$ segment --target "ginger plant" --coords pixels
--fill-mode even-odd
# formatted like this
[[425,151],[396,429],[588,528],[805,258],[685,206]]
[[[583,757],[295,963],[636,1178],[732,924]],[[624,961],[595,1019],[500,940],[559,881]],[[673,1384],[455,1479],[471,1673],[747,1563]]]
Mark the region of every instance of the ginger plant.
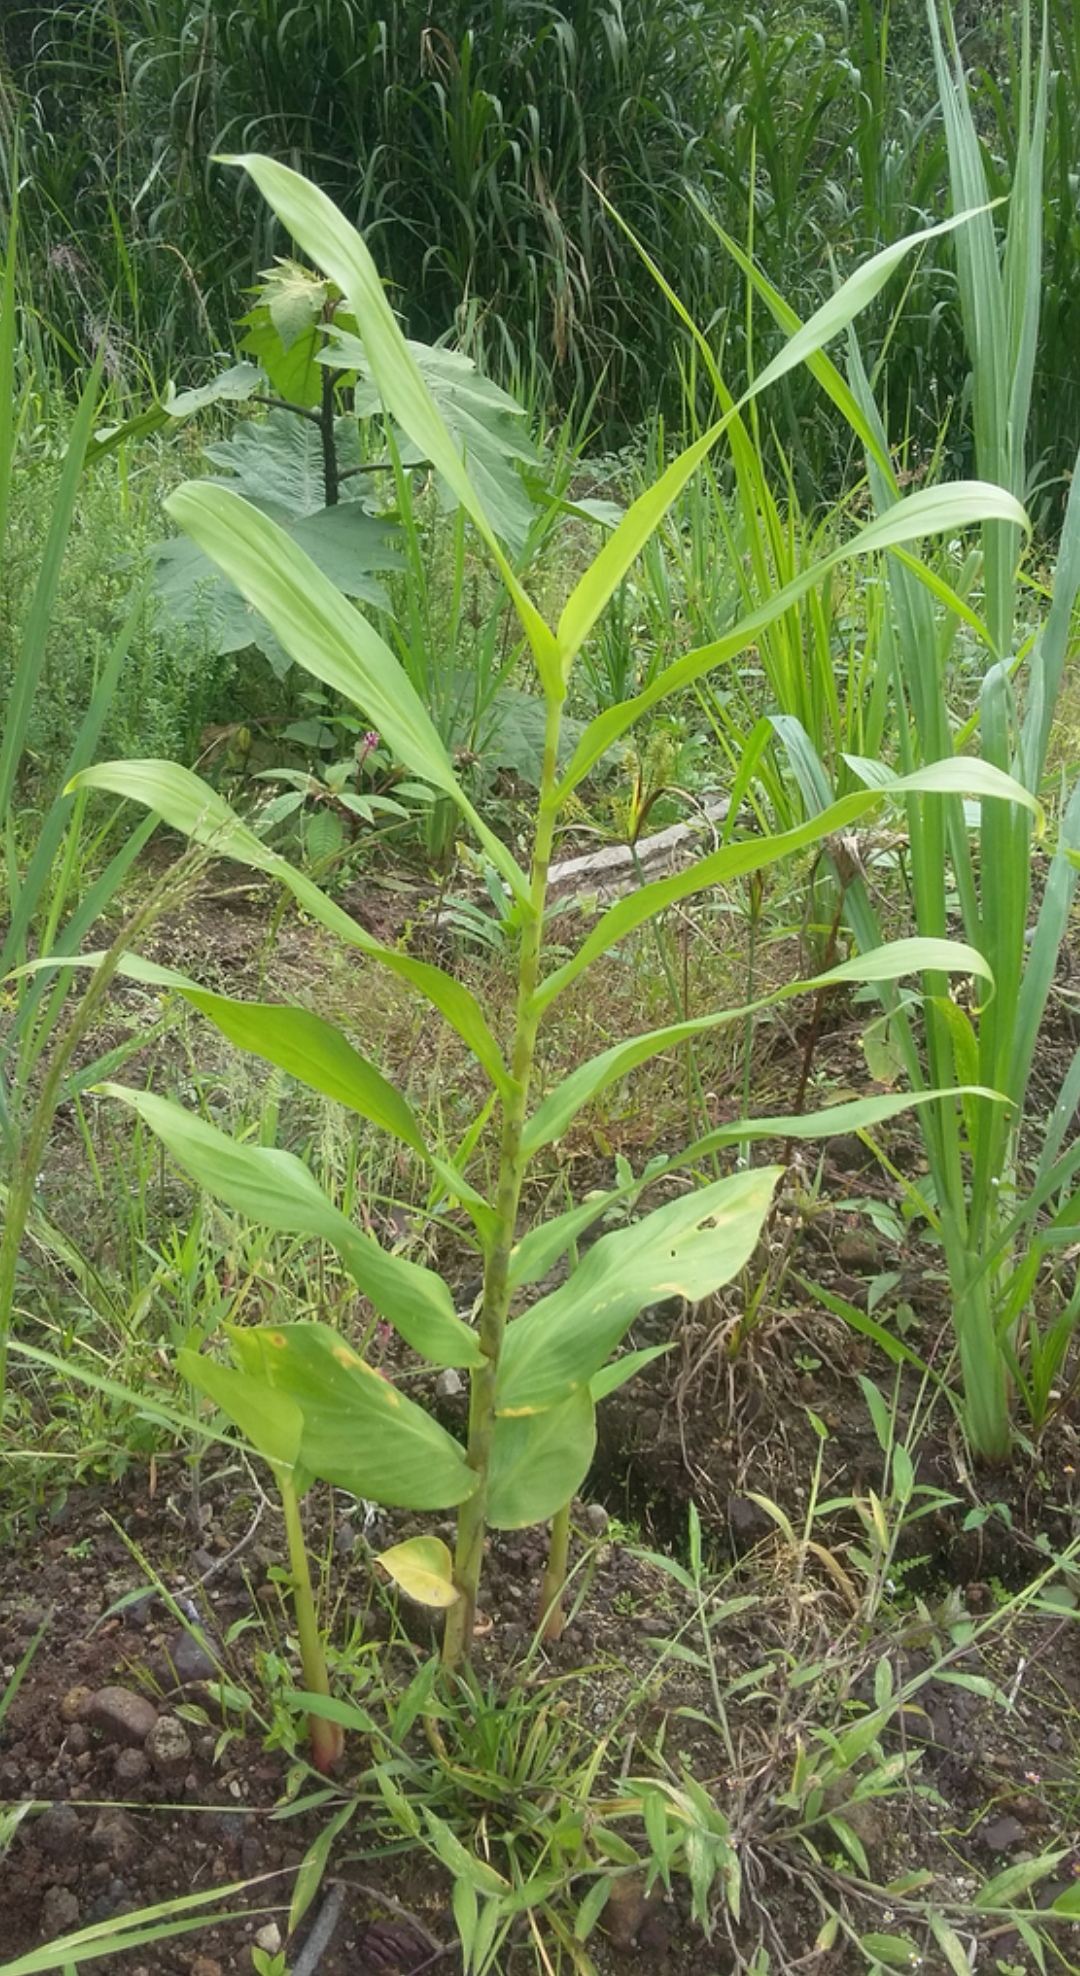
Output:
[[[386,642],[274,522],[224,486],[190,483],[170,496],[170,513],[268,622],[291,659],[357,707],[407,769],[454,805],[506,888],[519,934],[517,986],[508,1052],[476,995],[446,970],[381,943],[241,822],[220,795],[188,770],[163,762],[107,763],[79,780],[138,800],[185,834],[280,881],[306,911],[355,949],[408,982],[463,1039],[490,1086],[476,1130],[492,1112],[499,1120],[498,1178],[489,1196],[436,1147],[406,1097],[333,1025],[307,1009],[238,1002],[132,956],[130,971],[171,984],[239,1046],[296,1076],[400,1141],[469,1218],[483,1259],[483,1294],[476,1329],[456,1314],[448,1285],[432,1270],[388,1251],[353,1225],[291,1153],[239,1143],[161,1096],[107,1087],[139,1112],[197,1183],[264,1225],[330,1243],[370,1305],[430,1364],[466,1370],[470,1386],[468,1438],[464,1447],[371,1366],[330,1326],[305,1321],[232,1333],[237,1368],[228,1375],[203,1355],[184,1354],[183,1370],[247,1430],[280,1397],[294,1411],[291,1459],[301,1477],[320,1476],[381,1503],[458,1511],[454,1559],[429,1537],[413,1561],[434,1602],[447,1606],[444,1658],[454,1665],[470,1652],[487,1532],[556,1518],[583,1482],[593,1454],[597,1401],[641,1364],[641,1354],[610,1360],[642,1307],[678,1293],[696,1301],[736,1276],[758,1243],[780,1168],[753,1167],[690,1190],[591,1246],[568,1281],[512,1316],[515,1293],[537,1283],[617,1197],[604,1193],[522,1232],[518,1218],[527,1167],[599,1093],[660,1053],[748,1013],[727,1007],[616,1041],[531,1103],[537,1033],[566,989],[594,962],[672,903],[773,864],[926,787],[1037,805],[992,766],[959,760],[932,764],[915,777],[875,779],[797,829],[725,844],[677,875],[643,886],[605,911],[570,957],[548,966],[543,937],[548,870],[557,822],[599,760],[660,702],[731,659],[841,561],[995,516],[1024,521],[1014,497],[978,482],[918,491],[835,547],[721,638],[672,662],[641,692],[598,713],[561,766],[559,741],[573,662],[641,549],[734,416],[729,409],[628,509],[550,626],[520,582],[490,514],[402,336],[365,243],[321,192],[282,165],[254,156],[242,161],[294,240],[347,298],[387,414],[432,464],[494,561],[522,627],[545,702],[545,743],[528,870],[493,832],[462,786],[431,718]],[[890,981],[924,967],[989,978],[980,954],[958,942],[918,939],[888,943],[808,983],[789,983],[757,1006],[832,982]],[[875,1123],[913,1102],[957,1102],[934,1091],[840,1106],[826,1117],[742,1121],[710,1132],[669,1163],[691,1169],[718,1146],[786,1132],[805,1138]],[[871,299],[919,236],[911,236],[862,267],[754,382],[755,395],[815,352]],[[394,1569],[403,1582],[410,1562],[398,1546]]]

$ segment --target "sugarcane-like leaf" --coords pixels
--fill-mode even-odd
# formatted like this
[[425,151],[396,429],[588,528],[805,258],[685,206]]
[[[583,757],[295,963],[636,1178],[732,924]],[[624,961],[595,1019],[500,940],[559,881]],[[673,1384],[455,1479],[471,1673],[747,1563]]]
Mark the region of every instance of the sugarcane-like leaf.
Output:
[[264,873],[286,886],[302,907],[337,936],[414,985],[451,1022],[500,1091],[507,1089],[507,1073],[497,1046],[475,997],[443,970],[382,945],[309,878],[276,853],[244,825],[217,791],[188,769],[167,761],[133,761],[98,764],[74,777],[69,787],[101,787],[155,810],[170,827],[228,857]]
[[447,1285],[434,1272],[384,1250],[374,1239],[361,1233],[328,1199],[304,1163],[291,1154],[275,1148],[242,1145],[174,1103],[153,1094],[107,1084],[98,1088],[134,1108],[196,1182],[235,1210],[270,1228],[332,1244],[363,1293],[414,1348],[437,1365],[461,1367],[480,1362],[476,1335],[456,1315]]

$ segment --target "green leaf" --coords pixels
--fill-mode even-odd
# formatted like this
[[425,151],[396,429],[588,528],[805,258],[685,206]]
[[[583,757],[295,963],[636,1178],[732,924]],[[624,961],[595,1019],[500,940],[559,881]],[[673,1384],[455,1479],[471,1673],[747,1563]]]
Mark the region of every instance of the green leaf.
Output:
[[226,369],[204,386],[178,393],[170,383],[164,399],[116,426],[99,429],[86,451],[87,463],[95,462],[130,442],[146,438],[173,422],[183,421],[209,405],[219,402],[245,402],[268,381],[258,365],[239,363]]
[[441,1861],[456,1878],[463,1878],[476,1887],[478,1891],[497,1897],[508,1894],[511,1890],[508,1882],[491,1866],[462,1844],[449,1825],[424,1805],[423,1814],[429,1828],[433,1845]]
[[[921,1961],[918,1947],[910,1938],[889,1934],[870,1932],[858,1938],[863,1951],[888,1967],[916,1969]],[[869,1868],[865,1864],[859,1869],[869,1878]]]
[[977,1893],[974,1900],[974,1907],[981,1912],[997,1908],[1008,1908],[1034,1885],[1051,1874],[1067,1854],[1063,1849],[1028,1860],[1017,1862],[991,1878]]
[[898,502],[820,560],[806,568],[719,639],[689,653],[667,666],[647,688],[631,699],[605,710],[588,724],[558,785],[557,799],[560,804],[627,729],[656,704],[742,652],[844,560],[892,548],[930,534],[967,527],[996,516],[1027,527],[1026,516],[1018,502],[1004,490],[981,482],[952,482],[941,488],[922,489]]
[[433,1536],[418,1536],[391,1547],[377,1555],[376,1562],[411,1600],[427,1607],[444,1609],[455,1603],[459,1595],[453,1580],[453,1559],[448,1547],[440,1538]]
[[858,1872],[867,1880],[871,1877],[869,1864],[864,1847],[852,1827],[839,1815],[831,1815],[826,1818],[825,1822],[855,1865]]
[[[117,1915],[70,1933],[3,1964],[0,1976],[40,1976],[51,1970],[71,1971],[106,1954],[119,1954],[159,1940],[170,1941],[184,1933],[206,1929],[235,1920],[235,1909],[229,1911],[231,1896],[249,1894],[252,1882],[246,1879]],[[219,1901],[223,1905],[215,1912],[206,1912]]]
[[879,1447],[884,1453],[888,1453],[893,1436],[891,1419],[887,1405],[879,1389],[866,1375],[859,1374],[859,1383],[870,1414]]
[[515,1289],[540,1281],[567,1251],[607,1208],[641,1183],[634,1180],[625,1188],[593,1192],[577,1207],[538,1223],[524,1235],[511,1251],[509,1266],[509,1283]]
[[[355,527],[358,550],[371,543],[386,567],[402,566],[400,554],[388,555],[382,543],[400,534],[391,519],[369,515],[359,500],[344,498],[331,510],[326,505],[324,442],[319,427],[284,410],[273,410],[263,419],[242,421],[228,437],[203,446],[205,457],[231,477],[222,483],[277,521],[314,523],[329,514],[344,527]],[[335,420],[335,442],[340,470],[345,471],[363,463],[354,420]],[[348,581],[342,587],[354,595]]]
[[[336,1840],[358,1811],[358,1799],[350,1798],[322,1826],[297,1869],[288,1913],[287,1932],[290,1936],[299,1926],[319,1890]],[[375,1729],[370,1717],[365,1727],[369,1733]]]
[[[972,974],[993,983],[992,971],[981,953],[965,943],[934,938],[911,938],[872,948],[810,980],[790,983],[746,1006],[728,1008],[626,1039],[587,1061],[554,1088],[527,1122],[522,1135],[522,1150],[528,1157],[547,1144],[562,1137],[570,1123],[588,1101],[641,1064],[691,1038],[802,994],[842,983],[877,983],[897,979],[908,973],[926,971]],[[735,1139],[746,1135],[736,1129],[731,1136]],[[801,1131],[788,1136],[816,1136]]]
[[242,1145],[174,1103],[153,1094],[108,1084],[98,1088],[136,1110],[198,1184],[248,1218],[279,1231],[325,1241],[333,1246],[363,1293],[414,1348],[437,1365],[461,1367],[477,1364],[481,1358],[475,1334],[456,1315],[447,1285],[433,1272],[382,1249],[378,1243],[355,1228],[323,1192],[306,1166],[292,1154],[275,1148]]
[[563,696],[555,639],[522,588],[501,549],[483,505],[388,302],[378,270],[363,240],[325,194],[298,174],[268,158],[251,155],[224,160],[245,168],[292,237],[339,286],[361,331],[365,354],[384,406],[433,465],[474,522],[493,554],[528,636],[546,694],[560,700]]
[[1020,805],[1033,814],[1040,837],[1045,830],[1045,814],[1036,797],[1014,778],[987,761],[964,756],[942,759],[925,765],[911,775],[897,776],[884,764],[874,759],[845,753],[843,760],[870,787],[882,790],[894,797],[910,793],[933,794],[958,794],[973,799],[996,799]]
[[696,1302],[732,1278],[747,1261],[756,1245],[781,1169],[774,1166],[743,1172],[660,1207],[631,1227],[600,1237],[565,1283],[508,1325],[496,1391],[499,1412],[550,1407],[576,1388],[585,1388],[605,1363],[641,1308],[677,1295]]
[[294,1470],[298,1463],[304,1422],[300,1409],[287,1394],[273,1391],[264,1381],[221,1364],[187,1348],[177,1353],[176,1364],[179,1375],[212,1400],[232,1420],[259,1454],[276,1466]]
[[321,404],[323,376],[317,362],[323,343],[323,316],[330,294],[330,285],[293,261],[285,260],[264,275],[255,306],[240,320],[247,331],[238,346],[262,364],[274,393],[291,403],[311,409]]
[[450,797],[469,822],[498,870],[519,898],[527,897],[527,882],[511,854],[478,815],[458,782],[441,738],[405,672],[388,645],[359,611],[355,610],[286,531],[228,488],[200,481],[180,486],[165,502],[170,515],[230,579],[248,603],[263,616],[291,659],[362,709],[404,765]]
[[911,1457],[905,1445],[898,1442],[893,1450],[892,1463],[892,1487],[898,1501],[902,1507],[906,1506],[912,1496],[915,1485],[915,1473]]
[[386,1130],[426,1158],[426,1149],[418,1122],[408,1102],[342,1034],[336,1026],[308,1010],[294,1006],[254,1003],[217,995],[194,986],[182,986],[179,991],[236,1046],[271,1063]]
[[267,847],[237,816],[216,791],[190,770],[164,761],[129,761],[97,765],[78,774],[69,786],[104,788],[154,810],[173,828],[224,856],[261,871],[286,886],[300,905],[334,934],[412,984],[445,1016],[481,1063],[497,1089],[505,1094],[509,1081],[501,1055],[480,1008],[472,994],[443,970],[387,947],[367,933],[313,881]]
[[878,794],[897,804],[912,794],[954,793],[977,797],[1000,797],[1032,809],[1042,829],[1042,809],[1015,780],[981,761],[962,758],[932,763],[907,776],[897,777],[880,765],[850,757],[851,763],[869,784],[868,793],[852,792],[795,828],[775,836],[754,837],[727,844],[682,871],[640,887],[614,903],[599,920],[575,954],[542,983],[533,999],[537,1009],[545,1009],[590,963],[638,926],[652,920],[660,911],[682,899],[765,868],[846,829],[869,813]]
[[470,1880],[459,1875],[454,1878],[451,1899],[453,1915],[461,1946],[464,1976],[469,1976],[474,1966],[473,1952],[479,1915],[479,1902],[476,1888]]
[[513,1415],[500,1410],[495,1424],[488,1484],[487,1514],[490,1525],[498,1529],[516,1529],[540,1522],[554,1514],[574,1496],[589,1471],[595,1447],[595,1410],[588,1387],[582,1387],[544,1410]]
[[934,1102],[954,1102],[957,1097],[977,1096],[1005,1103],[1004,1095],[976,1085],[915,1092],[882,1094],[832,1105],[814,1113],[741,1119],[715,1129],[681,1153],[672,1165],[694,1164],[720,1147],[751,1140],[775,1137],[814,1141],[865,1130],[906,1112]]
[[953,1976],[971,1976],[971,1964],[963,1944],[953,1928],[942,1917],[931,1910],[927,1917],[930,1928],[938,1947],[943,1955]]
[[300,1455],[304,1469],[352,1493],[388,1505],[416,1509],[437,1509],[456,1505],[474,1493],[478,1478],[466,1463],[463,1449],[447,1432],[367,1363],[331,1328],[315,1322],[247,1328],[227,1327],[232,1349],[245,1370],[286,1395],[297,1405],[303,1420]]
[[[466,463],[470,482],[492,528],[517,554],[524,548],[537,511],[518,466],[534,467],[539,459],[524,424],[525,409],[496,384],[481,375],[472,359],[460,351],[408,341],[406,345],[451,438]],[[322,363],[356,370],[362,381],[371,375],[362,339],[333,327]],[[361,381],[355,396],[355,410],[359,417],[371,416],[382,406],[377,387],[366,392]],[[407,445],[398,448],[405,465],[427,459],[418,447]]]
[[669,1343],[641,1349],[627,1354],[603,1368],[593,1376],[589,1383],[589,1390],[595,1404],[620,1388],[651,1363],[671,1350],[673,1346]]
[[581,1902],[574,1923],[574,1939],[583,1942],[587,1940],[596,1925],[606,1906],[614,1883],[610,1875],[600,1875],[594,1882]]
[[265,374],[259,366],[241,362],[226,368],[203,386],[176,393],[170,384],[161,407],[171,420],[183,420],[213,404],[221,402],[245,402],[266,383]]

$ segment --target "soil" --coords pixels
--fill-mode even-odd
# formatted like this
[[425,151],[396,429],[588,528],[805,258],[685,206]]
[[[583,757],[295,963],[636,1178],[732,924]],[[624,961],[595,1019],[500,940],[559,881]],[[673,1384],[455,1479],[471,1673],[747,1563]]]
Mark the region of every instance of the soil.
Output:
[[[1055,1577],[1052,1605],[1012,1600],[1080,1530],[1076,1410],[1068,1393],[1039,1446],[990,1476],[970,1473],[947,1405],[807,1289],[876,1315],[933,1366],[946,1362],[948,1329],[943,1287],[894,1181],[853,1140],[806,1148],[790,1168],[759,1260],[769,1291],[755,1313],[732,1290],[708,1306],[645,1311],[628,1344],[674,1339],[674,1350],[604,1403],[589,1500],[575,1507],[570,1620],[560,1641],[535,1644],[544,1533],[508,1533],[491,1539],[472,1692],[448,1689],[397,1735],[402,1775],[435,1777],[430,1806],[507,1871],[507,1842],[574,1801],[574,1781],[593,1765],[587,1798],[644,1858],[648,1835],[626,1805],[639,1778],[694,1776],[729,1817],[743,1876],[741,1921],[715,1906],[711,1939],[697,1921],[685,1875],[647,1893],[640,1874],[620,1878],[587,1948],[599,1975],[718,1976],[764,1950],[770,1971],[865,1969],[855,1936],[905,1932],[931,1972],[951,1967],[917,1908],[932,1900],[982,1970],[1024,1966],[1025,1944],[1003,1918],[973,1913],[976,1889],[1004,1867],[1055,1854],[1030,1899],[1044,1910],[1080,1873],[1080,1646],[1069,1571]],[[449,1871],[397,1825],[374,1775],[375,1741],[356,1730],[331,1781],[307,1767],[302,1723],[280,1697],[302,1681],[292,1646],[280,1517],[255,1472],[221,1448],[197,1464],[162,1449],[132,1457],[122,1478],[46,1490],[33,1508],[13,1474],[0,1496],[10,1542],[0,1569],[0,1677],[10,1684],[0,1723],[0,1941],[5,1959],[163,1901],[228,1888],[191,1933],[138,1945],[102,1963],[132,1976],[247,1976],[276,1946],[309,1976],[461,1971]],[[438,1650],[431,1617],[389,1597],[372,1554],[422,1525],[316,1487],[305,1505],[336,1662],[335,1690],[368,1709],[388,1738],[387,1713]],[[248,994],[267,971],[262,895],[218,883],[216,895],[155,934],[155,954],[204,978],[209,944],[219,985]],[[882,1795],[827,1794],[807,1831],[791,1795],[801,1750],[824,1762],[818,1728],[838,1735],[872,1710],[888,1683],[911,1691],[879,1739],[897,1769]],[[892,1520],[883,1454],[860,1379],[895,1403],[898,1434],[917,1419],[915,1486],[896,1546],[875,1580],[867,1527],[875,1496]],[[814,1069],[836,1089],[866,1084],[848,1009],[825,1011]],[[544,1914],[513,1924],[501,1960],[509,1972],[572,1966]],[[273,947],[272,985],[312,976],[311,932],[288,922]],[[480,1763],[481,1736],[497,1695],[506,1721],[542,1722],[525,1755],[510,1735]],[[892,1168],[916,1177],[922,1160],[917,1132],[901,1120],[886,1141]],[[138,993],[119,986],[104,1047],[145,1018]],[[392,890],[369,899],[365,919],[385,938],[409,909]],[[446,1424],[462,1431],[465,1399],[436,1389],[410,1374]],[[695,1594],[689,1573],[691,1505],[700,1518],[708,1591]],[[1073,1017],[1060,1009],[1039,1073],[1054,1088],[1050,1049],[1075,1050]],[[815,1948],[829,1899],[851,1927],[827,1954]],[[1054,1923],[1063,1967],[1080,1967],[1073,1924]],[[930,1874],[929,1892],[888,1891],[913,1867]],[[616,1150],[640,1151],[640,1120],[629,1118]],[[70,1173],[61,1116],[54,1190]],[[289,1905],[309,1886],[307,1912],[288,1936]],[[848,1860],[833,1817],[854,1836],[863,1866]],[[573,1184],[594,1184],[579,1147]]]

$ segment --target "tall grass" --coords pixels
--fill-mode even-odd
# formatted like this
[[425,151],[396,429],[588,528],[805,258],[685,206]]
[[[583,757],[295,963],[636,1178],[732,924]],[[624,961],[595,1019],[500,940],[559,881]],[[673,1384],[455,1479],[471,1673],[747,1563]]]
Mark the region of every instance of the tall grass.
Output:
[[[209,0],[66,0],[51,10],[14,6],[1,27],[24,98],[30,136],[31,219],[41,250],[44,304],[76,356],[102,344],[120,376],[130,376],[142,349],[160,374],[225,341],[239,291],[287,245],[271,216],[212,161],[215,153],[254,144],[314,176],[375,244],[408,329],[426,341],[451,331],[491,371],[543,400],[594,402],[609,438],[650,416],[667,390],[669,415],[680,413],[669,316],[604,201],[610,201],[677,284],[693,319],[727,335],[726,375],[736,391],[775,353],[771,324],[746,318],[738,272],[698,216],[697,199],[732,237],[746,241],[801,315],[811,313],[855,260],[940,212],[948,170],[926,36],[865,0],[812,24],[795,4],[771,9],[767,23],[717,0],[561,0],[455,0],[434,15],[425,0],[326,0],[301,8],[270,0],[256,8]],[[1047,288],[1043,352],[1034,405],[1033,456],[1048,481],[1068,466],[1058,412],[1076,402],[1070,340],[1077,281],[1076,128],[1080,128],[1080,82],[1068,0],[1053,9],[1055,69],[1044,218]],[[955,470],[968,469],[962,434],[963,344],[954,288],[933,278],[951,250],[932,246],[902,292],[885,295],[862,327],[868,350],[887,354],[889,429],[910,425],[926,453],[952,418]],[[850,457],[843,425],[817,417],[806,379],[787,379],[772,411],[806,508],[841,481]],[[972,79],[986,165],[1008,173],[1015,52],[1009,35],[984,24],[973,43],[986,67]]]
[[[1080,785],[1060,792],[1054,846],[1040,899],[1033,898],[1033,812],[1018,803],[982,803],[974,817],[949,797],[919,796],[909,801],[910,879],[917,930],[927,938],[945,933],[958,910],[968,939],[993,970],[993,997],[958,1001],[941,975],[924,976],[918,1019],[887,996],[893,1038],[913,1085],[943,1088],[972,1080],[1004,1097],[929,1108],[919,1116],[931,1173],[920,1199],[944,1246],[963,1384],[963,1418],[971,1446],[983,1457],[1002,1459],[1013,1445],[1013,1393],[1022,1388],[1036,1429],[1045,1425],[1077,1321],[1080,1299],[1067,1292],[1040,1321],[1032,1300],[1041,1266],[1076,1228],[1078,1155],[1063,1145],[1080,1083],[1080,1058],[1067,1075],[1063,1114],[1049,1122],[1034,1155],[1020,1157],[1028,1084],[1080,863]],[[887,559],[888,608],[882,653],[896,715],[896,746],[902,771],[972,753],[1012,775],[1032,796],[1042,793],[1048,745],[1080,591],[1080,495],[1073,477],[1049,610],[1035,627],[1018,603],[1019,533],[1013,524],[989,521],[974,542],[955,590],[937,575],[940,610],[910,557]],[[1047,146],[1049,50],[1034,60],[1028,16],[1022,15],[1013,100],[1012,178],[1005,222],[987,201],[994,190],[955,36],[929,12],[955,208],[979,211],[954,237],[959,298],[970,371],[972,443],[980,476],[1021,496],[1030,484],[1029,434],[1043,290],[1040,225]],[[831,364],[817,364],[818,379],[867,440],[870,487],[880,514],[899,500],[899,482],[885,451],[884,430],[858,347],[852,342],[849,368],[855,396]],[[804,725],[791,717],[781,726],[810,808],[832,801],[834,786]],[[845,908],[860,948],[872,949],[885,937],[883,919],[859,877],[846,890]],[[953,703],[952,664],[961,632],[976,642],[982,679],[975,712]],[[792,318],[781,308],[777,320],[790,333]],[[875,765],[860,762],[858,772],[876,778]]]

